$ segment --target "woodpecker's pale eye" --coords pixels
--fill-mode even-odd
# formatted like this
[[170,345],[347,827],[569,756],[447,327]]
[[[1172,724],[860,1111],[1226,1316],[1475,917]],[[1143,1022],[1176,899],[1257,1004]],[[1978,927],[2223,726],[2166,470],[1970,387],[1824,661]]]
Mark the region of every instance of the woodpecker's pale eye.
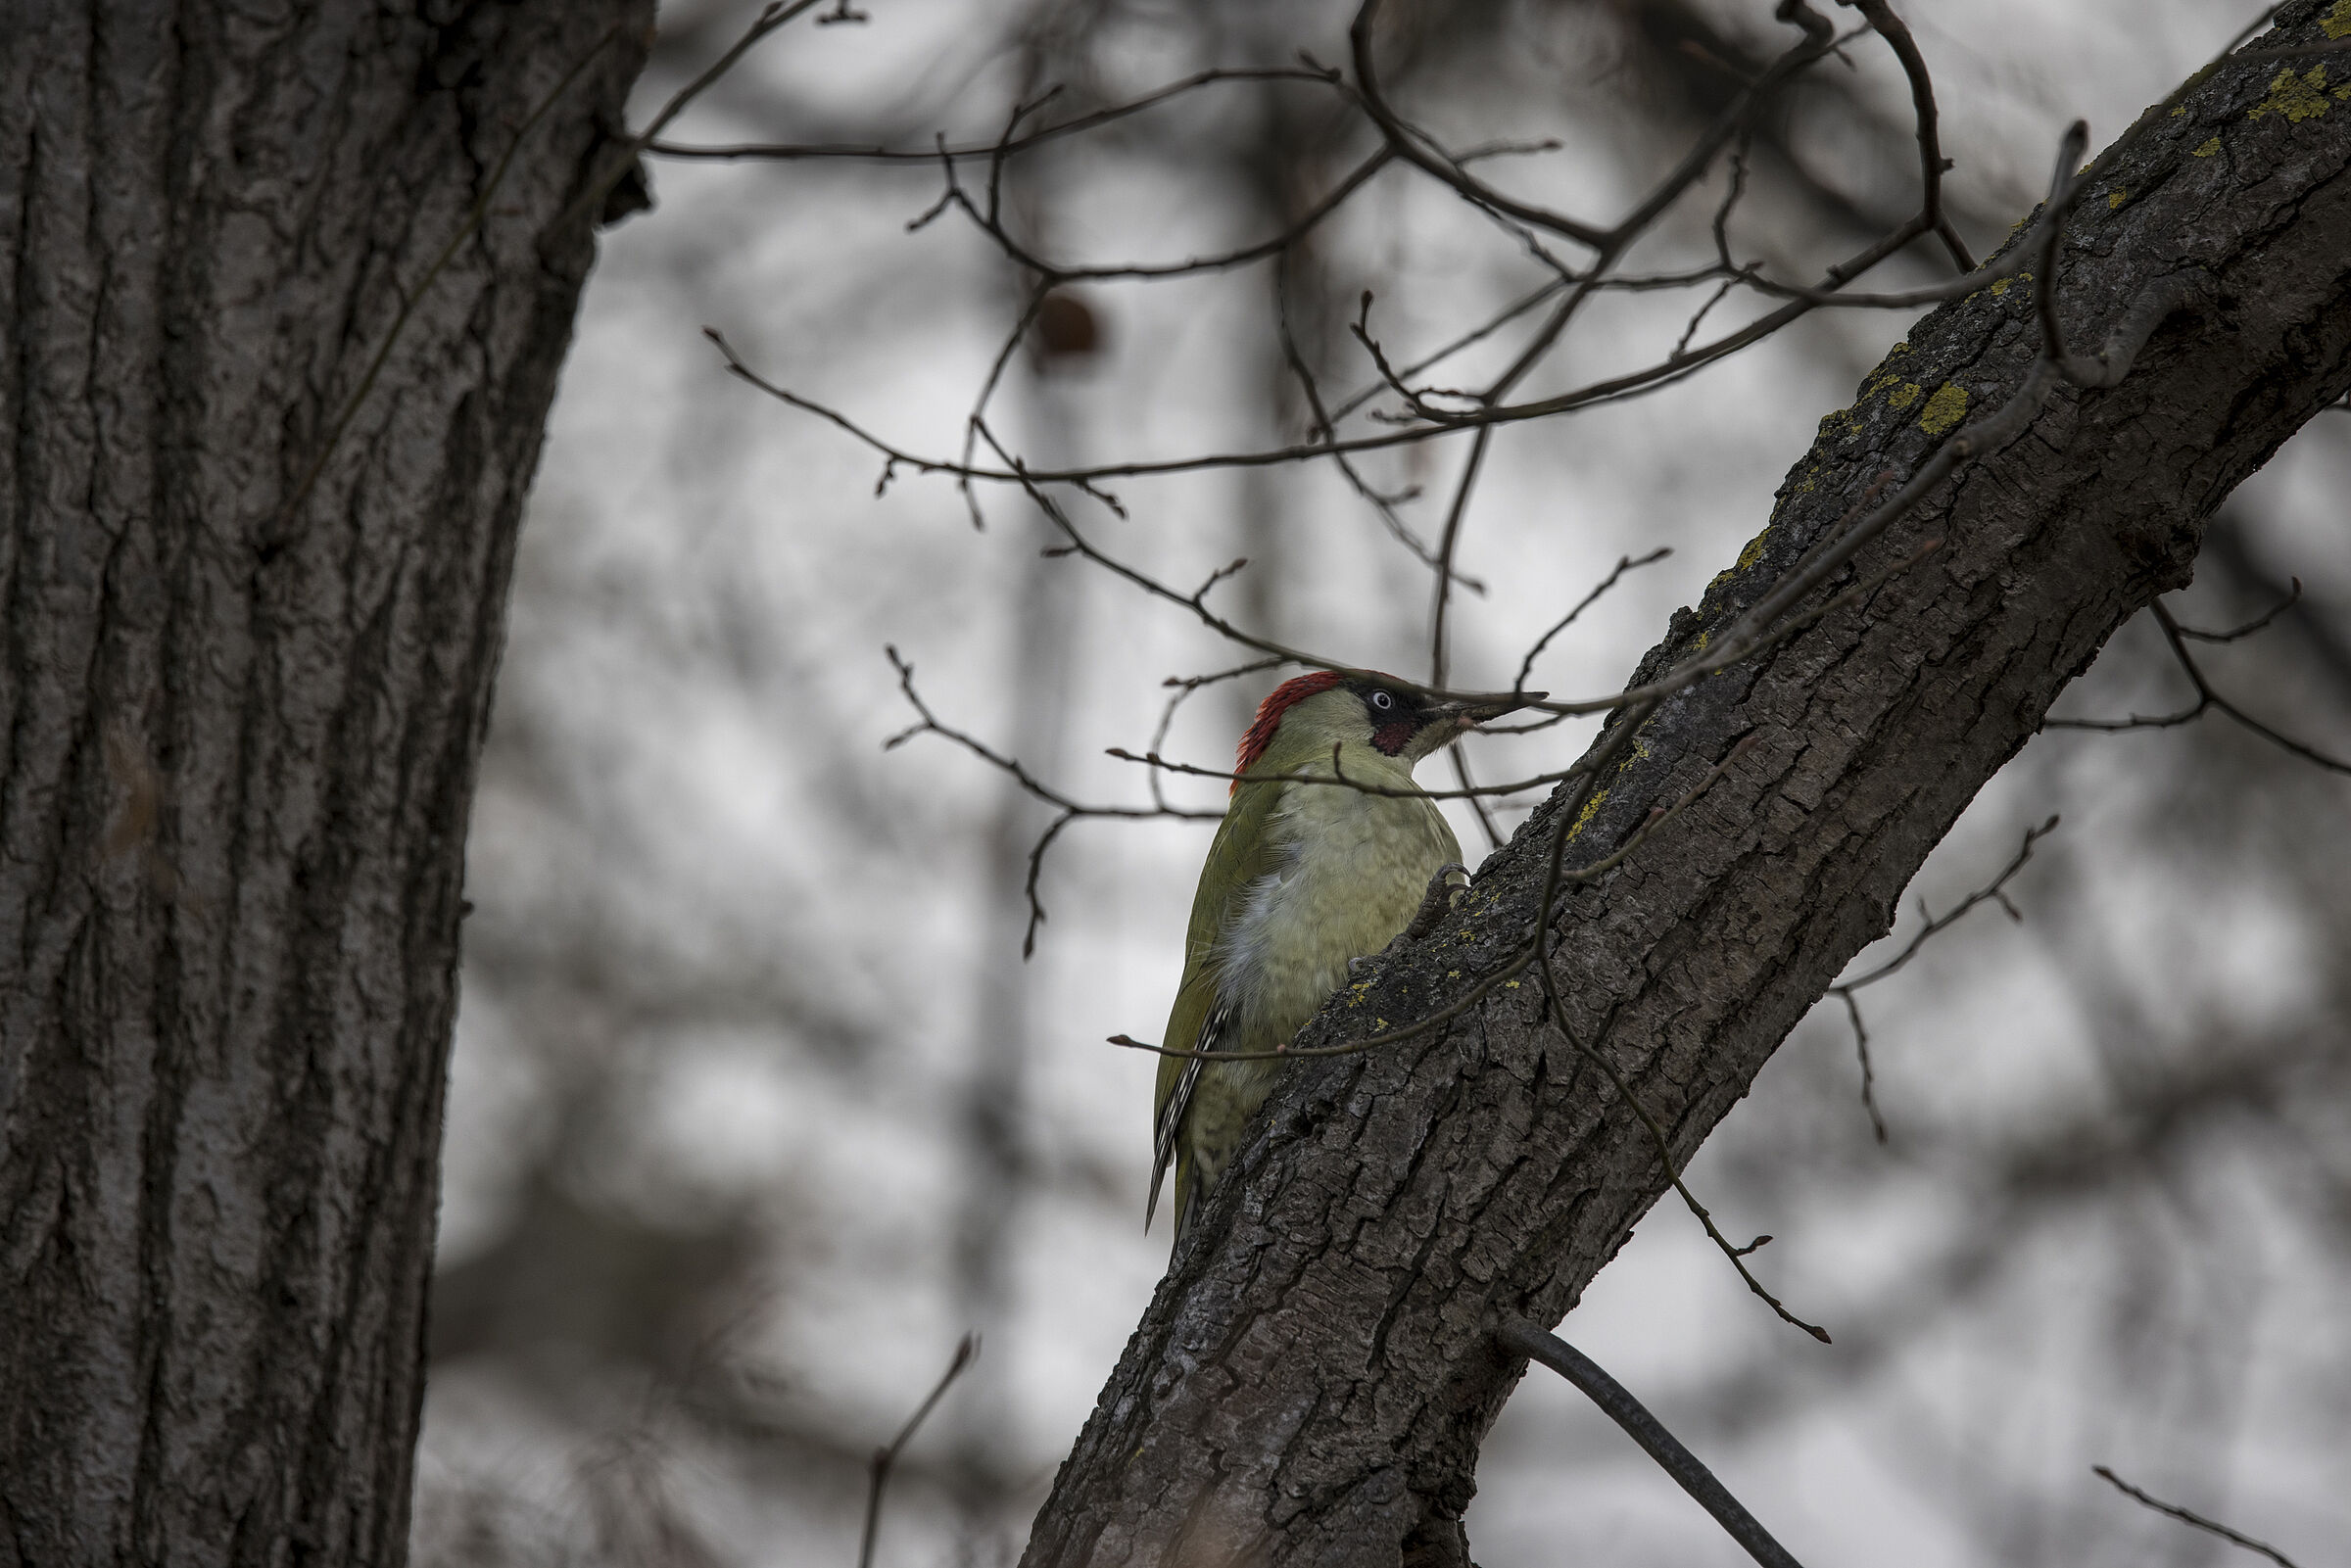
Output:
[[1395,705],[1395,698],[1387,691],[1375,691],[1370,698],[1370,705],[1376,711],[1384,713],[1393,709]]

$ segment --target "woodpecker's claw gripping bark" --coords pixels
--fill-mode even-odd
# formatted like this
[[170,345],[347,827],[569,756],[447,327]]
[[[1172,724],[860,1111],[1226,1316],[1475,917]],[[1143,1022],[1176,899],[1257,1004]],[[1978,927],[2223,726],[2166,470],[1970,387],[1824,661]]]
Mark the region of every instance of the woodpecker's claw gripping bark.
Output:
[[1468,886],[1468,874],[1461,863],[1446,863],[1432,876],[1418,909],[1398,941],[1416,941],[1427,935],[1445,915],[1458,905],[1460,898]]
[[1468,886],[1468,876],[1463,864],[1450,862],[1440,867],[1431,879],[1418,908],[1406,928],[1391,939],[1376,957],[1357,957],[1349,960],[1348,967],[1351,975],[1359,973],[1367,965],[1395,955],[1409,943],[1420,940],[1457,905]]

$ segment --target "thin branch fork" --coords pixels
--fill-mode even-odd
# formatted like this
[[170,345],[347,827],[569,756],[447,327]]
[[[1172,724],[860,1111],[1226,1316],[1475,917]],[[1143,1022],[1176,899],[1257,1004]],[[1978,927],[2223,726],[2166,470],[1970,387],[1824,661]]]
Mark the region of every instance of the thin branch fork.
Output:
[[[1334,417],[1326,406],[1319,383],[1298,345],[1291,326],[1288,304],[1291,252],[1285,251],[1277,261],[1273,282],[1275,328],[1285,361],[1306,400],[1311,416],[1310,433],[1326,442],[1338,439]],[[1400,503],[1417,494],[1416,489],[1400,496],[1383,493],[1365,476],[1359,466],[1341,454],[1332,459],[1343,480],[1371,507],[1385,529],[1424,566],[1436,571],[1448,571],[1465,588],[1482,595],[1487,590],[1482,582],[1463,576],[1440,559],[1408,524],[1399,510]]]
[[[2135,716],[2118,720],[2081,719],[2045,719],[2043,728],[2083,730],[2109,733],[2147,729],[2169,729],[2191,723],[2216,710],[2242,728],[2294,756],[2328,773],[2351,776],[2351,761],[2333,756],[2252,716],[2216,688],[2186,644],[2189,639],[2218,643],[2234,641],[2261,630],[2293,602],[2293,597],[2245,626],[2221,634],[2194,631],[2181,626],[2160,598],[2148,605],[2175,658],[2194,689],[2197,700],[2189,707],[2167,715]],[[2300,584],[2294,579],[2294,596],[2299,597]]]
[[899,678],[900,691],[918,715],[917,722],[885,739],[884,750],[893,749],[919,735],[934,734],[959,746],[1012,778],[1023,790],[1055,809],[1058,814],[1033,843],[1029,858],[1024,890],[1030,914],[1024,935],[1023,958],[1032,957],[1037,930],[1048,917],[1038,889],[1045,854],[1065,829],[1078,820],[1089,818],[1135,820],[1162,818],[1215,821],[1223,813],[1173,807],[1158,799],[1151,807],[1099,806],[1082,803],[1037,779],[1018,759],[999,752],[975,736],[940,722],[913,686],[914,666],[891,644],[885,651]]
[[2303,584],[2297,575],[2289,580],[2289,590],[2278,604],[2253,619],[2228,631],[2214,632],[2181,626],[2176,628],[2181,639],[2216,644],[2224,644],[2246,639],[2266,629],[2287,610],[2299,603],[2303,594]]
[[[598,210],[658,135],[701,94],[728,74],[758,42],[816,6],[820,0],[771,0],[726,52],[665,103],[642,131],[609,151],[596,173],[552,230],[556,231]],[[823,18],[820,22],[863,20],[846,11]]]
[[[1195,692],[1209,686],[1280,667],[1284,661],[1275,656],[1269,655],[1225,670],[1193,677],[1169,677],[1162,686],[1174,690],[1164,706],[1148,753],[1155,756],[1164,748],[1177,711]],[[1155,806],[1167,806],[1160,770],[1154,769],[1145,776]]]
[[[1570,628],[1583,614],[1632,571],[1654,564],[1673,554],[1671,546],[1659,546],[1638,557],[1622,555],[1609,573],[1536,640],[1525,654],[1511,689],[1513,693],[1524,692],[1536,662],[1552,641]],[[1485,734],[1520,734],[1550,727],[1567,715],[1555,715],[1531,725],[1480,728]]]
[[1051,287],[1075,282],[1169,279],[1235,269],[1280,255],[1324,221],[1395,159],[1385,148],[1375,151],[1345,175],[1298,218],[1267,238],[1208,256],[1168,262],[1056,263],[1034,255],[1009,234],[998,215],[976,205],[957,179],[952,160],[942,161],[948,183],[939,203],[911,226],[920,226],[950,207],[962,211],[1008,258]]
[[869,1488],[860,1542],[858,1568],[871,1568],[877,1542],[886,1488],[895,1462],[952,1384],[978,1356],[980,1343],[978,1335],[967,1333],[961,1338],[945,1371],[891,1441],[875,1451],[869,1465]]
[[1853,1031],[1862,1079],[1861,1097],[1878,1144],[1889,1143],[1888,1128],[1875,1096],[1875,1079],[1868,1033],[1855,994],[1859,989],[1883,980],[1905,967],[1929,941],[1986,902],[1995,902],[2013,922],[2022,924],[2023,916],[2005,892],[2006,885],[2030,862],[2036,844],[2057,829],[2061,819],[2053,814],[2042,823],[2026,831],[2017,853],[1990,883],[1972,892],[1942,917],[1930,916],[1922,899],[1919,912],[1925,924],[1894,957],[1851,979],[1831,986],[1826,994],[1838,997],[1844,1005]]

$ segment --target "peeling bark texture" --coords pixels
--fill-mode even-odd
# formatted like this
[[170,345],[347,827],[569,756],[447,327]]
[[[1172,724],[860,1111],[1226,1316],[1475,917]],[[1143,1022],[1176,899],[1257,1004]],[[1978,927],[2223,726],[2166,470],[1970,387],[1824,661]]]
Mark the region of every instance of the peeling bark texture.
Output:
[[651,0],[334,0],[314,6],[151,0],[0,2],[0,1564],[398,1564],[405,1554],[468,814],[520,511],[594,245],[590,214],[556,223],[616,128],[650,27]]
[[[2061,310],[2077,352],[2093,349],[2153,281],[2196,267],[2218,282],[2217,304],[2169,320],[2119,388],[2057,391],[2020,437],[1963,468],[1855,561],[1856,582],[1942,539],[1940,550],[1765,655],[1703,680],[1651,717],[1567,842],[1570,866],[1601,859],[1751,735],[1756,742],[1703,798],[1604,879],[1566,895],[1555,923],[1568,1031],[1613,1062],[1686,1162],[1853,954],[1890,927],[1899,891],[1984,783],[2034,735],[2052,699],[2128,616],[2187,580],[2205,518],[2307,418],[2351,388],[2351,62],[2305,58],[2220,70],[2142,132],[2082,202],[2061,265]],[[1496,1326],[1513,1314],[1557,1322],[1667,1185],[1653,1140],[1614,1090],[1547,1019],[1533,971],[1439,1033],[1295,1069],[1145,1315],[1038,1518],[1027,1565],[1462,1564],[1478,1446],[1525,1363],[1496,1347]],[[1954,404],[1981,417],[2017,388],[2038,345],[2029,283],[1984,290],[1920,321],[1790,474],[1769,526],[1642,665],[1643,680],[1717,637],[1888,471],[1903,477],[1955,429]],[[1330,1045],[1429,1014],[1501,966],[1533,930],[1556,798],[1485,869],[1463,909],[1311,1024],[1300,1043]],[[2318,4],[2291,4],[2267,44],[2325,42]]]

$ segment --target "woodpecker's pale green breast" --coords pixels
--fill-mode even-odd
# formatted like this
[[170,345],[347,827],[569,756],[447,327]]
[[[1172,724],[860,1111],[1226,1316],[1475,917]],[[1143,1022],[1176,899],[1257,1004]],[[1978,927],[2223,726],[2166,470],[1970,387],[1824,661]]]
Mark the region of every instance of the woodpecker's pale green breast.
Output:
[[[1324,673],[1289,681],[1267,698],[1240,748],[1233,797],[1203,869],[1187,934],[1184,972],[1163,1043],[1170,1049],[1246,1053],[1281,1050],[1346,979],[1349,960],[1377,953],[1407,927],[1437,872],[1461,859],[1458,841],[1433,802],[1413,784],[1412,766],[1477,722],[1537,696],[1440,701],[1387,676]],[[1177,1239],[1215,1185],[1285,1064],[1278,1061],[1209,1062],[1163,1056],[1157,1083],[1152,1205],[1171,1162]]]

